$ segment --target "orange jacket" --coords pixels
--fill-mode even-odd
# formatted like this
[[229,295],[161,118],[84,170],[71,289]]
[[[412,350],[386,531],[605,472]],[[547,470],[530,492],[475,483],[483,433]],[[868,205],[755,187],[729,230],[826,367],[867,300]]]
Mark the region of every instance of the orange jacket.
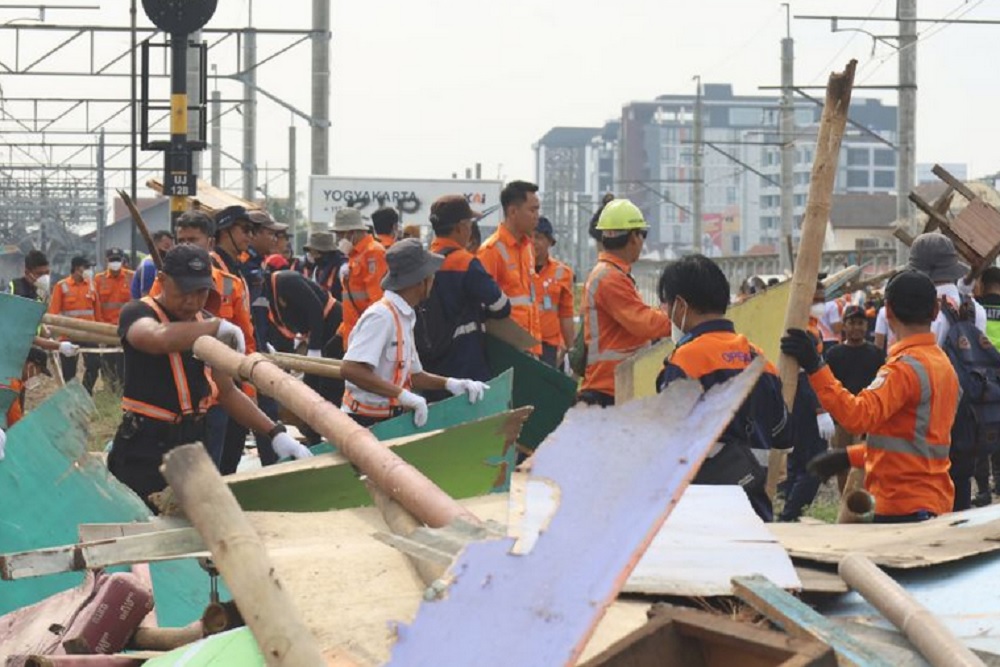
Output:
[[3,428],[8,429],[20,420],[23,416],[23,410],[21,402],[21,393],[25,386],[20,378],[10,378],[7,384],[0,383],[0,388],[11,390],[15,394],[6,414],[6,423]]
[[[532,240],[528,234],[518,240],[502,222],[497,230],[482,243],[477,255],[486,270],[494,279],[510,300],[512,308],[510,317],[536,339],[543,340],[538,307],[535,301],[535,279],[534,256]],[[527,350],[536,355],[541,354],[541,344]]]
[[342,337],[346,351],[349,336],[361,315],[369,306],[382,298],[383,294],[381,283],[388,271],[386,260],[386,250],[374,236],[368,235],[353,247],[348,259],[348,270],[342,282],[343,288],[342,297],[343,319],[341,330]]
[[573,285],[574,281],[572,270],[562,262],[550,258],[536,274],[536,288],[535,299],[539,312],[542,342],[560,348],[569,348],[574,341],[564,341],[560,321],[565,318],[572,318],[574,314]]
[[134,272],[128,269],[122,268],[117,275],[113,275],[110,270],[97,274],[94,279],[94,286],[99,306],[99,317],[102,322],[117,325],[119,321],[120,309],[131,300],[130,286]]
[[[206,310],[216,317],[227,320],[240,328],[244,335],[247,354],[255,352],[256,346],[253,327],[245,284],[241,278],[218,268],[213,265],[212,273],[214,285],[214,289],[220,297],[217,303],[210,299],[206,306]],[[158,277],[149,291],[148,296],[157,298],[162,292],[162,286]]]
[[387,249],[392,246],[396,242],[396,238],[394,234],[375,234],[378,241],[383,247]]
[[99,307],[96,294],[91,283],[85,279],[78,282],[71,276],[58,282],[53,289],[48,309],[49,314],[60,315],[88,321],[98,321]]
[[580,389],[598,391],[611,396],[615,395],[614,371],[619,363],[653,340],[669,336],[671,327],[668,315],[659,309],[648,306],[644,303],[630,274],[630,265],[612,254],[603,251],[598,258],[598,262],[587,279],[584,291],[586,301],[583,307],[584,335],[587,352],[587,366]]
[[847,448],[852,466],[866,468],[865,488],[875,497],[875,513],[882,515],[907,515],[923,510],[939,515],[952,511],[954,488],[949,472],[950,437],[960,393],[957,377],[947,356],[937,345],[933,333],[909,336],[892,346],[886,364],[881,368],[872,384],[856,396],[844,389],[826,365],[810,377],[810,382],[823,406],[839,424],[851,433],[869,433],[867,443]]

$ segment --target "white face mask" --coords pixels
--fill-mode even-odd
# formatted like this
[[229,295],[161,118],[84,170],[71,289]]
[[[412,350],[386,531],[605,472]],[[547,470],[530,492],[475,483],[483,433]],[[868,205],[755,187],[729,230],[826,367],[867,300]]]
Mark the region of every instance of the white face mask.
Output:
[[91,269],[87,269],[83,272],[83,276],[85,280],[90,281],[93,279],[93,270]]
[[674,322],[674,312],[679,302],[675,299],[669,316],[671,323],[671,338],[675,345],[679,345],[685,336],[684,326],[686,323],[686,312],[679,325]]
[[811,306],[810,311],[810,316],[816,319],[821,319],[825,314],[825,304],[820,303],[816,303]]
[[353,249],[354,245],[352,241],[347,238],[343,238],[339,240],[337,245],[339,250],[345,255],[349,255]]
[[48,293],[50,288],[51,283],[51,279],[50,275],[46,274],[36,279],[35,286],[40,295],[44,295]]
[[122,261],[112,261],[108,263],[108,267],[112,272],[116,272],[122,269]]

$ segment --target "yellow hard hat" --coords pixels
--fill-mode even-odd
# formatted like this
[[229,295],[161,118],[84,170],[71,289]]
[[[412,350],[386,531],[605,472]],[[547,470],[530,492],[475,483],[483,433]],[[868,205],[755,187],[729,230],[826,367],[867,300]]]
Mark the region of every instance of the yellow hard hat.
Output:
[[602,210],[596,229],[603,232],[626,231],[648,229],[648,226],[640,209],[627,199],[613,199]]

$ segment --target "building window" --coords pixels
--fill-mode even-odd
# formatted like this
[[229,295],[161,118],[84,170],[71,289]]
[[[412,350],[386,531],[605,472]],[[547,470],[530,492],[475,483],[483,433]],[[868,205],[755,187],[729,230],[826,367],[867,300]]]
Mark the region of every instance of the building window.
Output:
[[848,149],[847,162],[848,166],[855,166],[868,165],[870,161],[869,156],[869,149]]
[[874,171],[874,187],[879,188],[893,189],[895,186],[895,172],[891,171]]
[[876,149],[874,152],[874,165],[879,166],[885,166],[896,167],[896,156],[894,151],[886,149]]
[[794,207],[801,207],[806,205],[806,200],[807,196],[803,194],[794,195]]
[[732,126],[761,126],[763,119],[763,110],[760,108],[747,108],[735,107],[729,109],[729,124]]
[[849,170],[847,173],[847,188],[869,188],[869,174],[867,171]]

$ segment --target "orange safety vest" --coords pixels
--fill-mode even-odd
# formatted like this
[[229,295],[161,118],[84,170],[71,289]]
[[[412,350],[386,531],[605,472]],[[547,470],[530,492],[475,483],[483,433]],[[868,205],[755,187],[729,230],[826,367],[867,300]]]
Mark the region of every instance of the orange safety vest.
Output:
[[[284,337],[289,340],[294,340],[296,333],[289,329],[278,311],[279,303],[277,293],[277,272],[271,273],[271,282],[272,294],[274,301],[274,307],[269,309],[268,314],[268,318],[271,323],[278,331]],[[337,302],[331,295],[327,294],[327,301],[324,307],[323,316],[325,320]],[[311,332],[299,332],[305,335]]]
[[[542,340],[542,334],[539,313],[535,298],[536,290],[533,246],[530,238],[526,235],[518,241],[505,225],[501,224],[495,233],[484,241],[477,254],[486,271],[492,276],[511,303],[511,318],[537,340]],[[527,350],[536,355],[541,353],[541,344]]]
[[351,332],[364,311],[372,304],[382,298],[383,293],[381,282],[388,270],[386,260],[385,249],[372,235],[367,235],[353,248],[348,261],[348,271],[342,282],[342,297],[343,319],[340,332],[346,349]]
[[93,287],[89,281],[75,282],[72,277],[68,277],[58,282],[50,300],[48,311],[51,314],[60,315],[88,321],[96,321],[97,309],[99,307]]
[[[156,420],[176,424],[186,417],[202,415],[216,401],[218,390],[207,367],[204,372],[210,389],[209,395],[201,398],[197,406],[193,402],[181,352],[173,352],[167,354],[177,394],[181,413],[176,413],[158,406],[127,397],[122,398],[122,409]],[[169,317],[159,304],[149,295],[140,300],[153,309],[160,323],[166,324],[170,323]],[[199,312],[196,317],[197,321],[205,321],[203,315]]]
[[111,274],[110,270],[97,274],[94,279],[95,287],[99,309],[100,320],[105,323],[118,325],[121,308],[131,300],[130,286],[134,272],[128,269],[121,268],[117,276]]
[[587,364],[581,387],[582,391],[597,391],[610,396],[615,396],[614,372],[618,364],[655,339],[670,336],[671,327],[668,315],[658,308],[652,308],[643,302],[630,272],[630,265],[610,253],[602,252],[585,285],[583,313],[584,338],[587,351]]
[[[391,383],[406,390],[411,387],[410,368],[410,357],[404,358],[405,349],[405,342],[402,324],[397,309],[384,297],[381,302],[388,308],[394,320],[396,339],[396,352],[393,375]],[[345,388],[342,404],[358,415],[376,418],[389,418],[399,413],[400,405],[398,397],[389,398],[387,406],[378,406],[362,403],[353,396],[349,388]]]
[[556,260],[550,259],[536,275],[536,301],[539,311],[542,342],[557,347],[564,347],[573,344],[562,339],[561,319],[573,317],[573,275],[568,266]]
[[7,389],[14,392],[15,396],[6,414],[6,424],[5,428],[9,428],[19,421],[23,416],[23,411],[21,403],[21,393],[24,389],[24,385],[21,379],[15,378],[11,378],[8,385],[0,383],[0,389]]
[[378,241],[387,249],[395,243],[396,239],[395,235],[391,234],[377,234],[376,236]]

